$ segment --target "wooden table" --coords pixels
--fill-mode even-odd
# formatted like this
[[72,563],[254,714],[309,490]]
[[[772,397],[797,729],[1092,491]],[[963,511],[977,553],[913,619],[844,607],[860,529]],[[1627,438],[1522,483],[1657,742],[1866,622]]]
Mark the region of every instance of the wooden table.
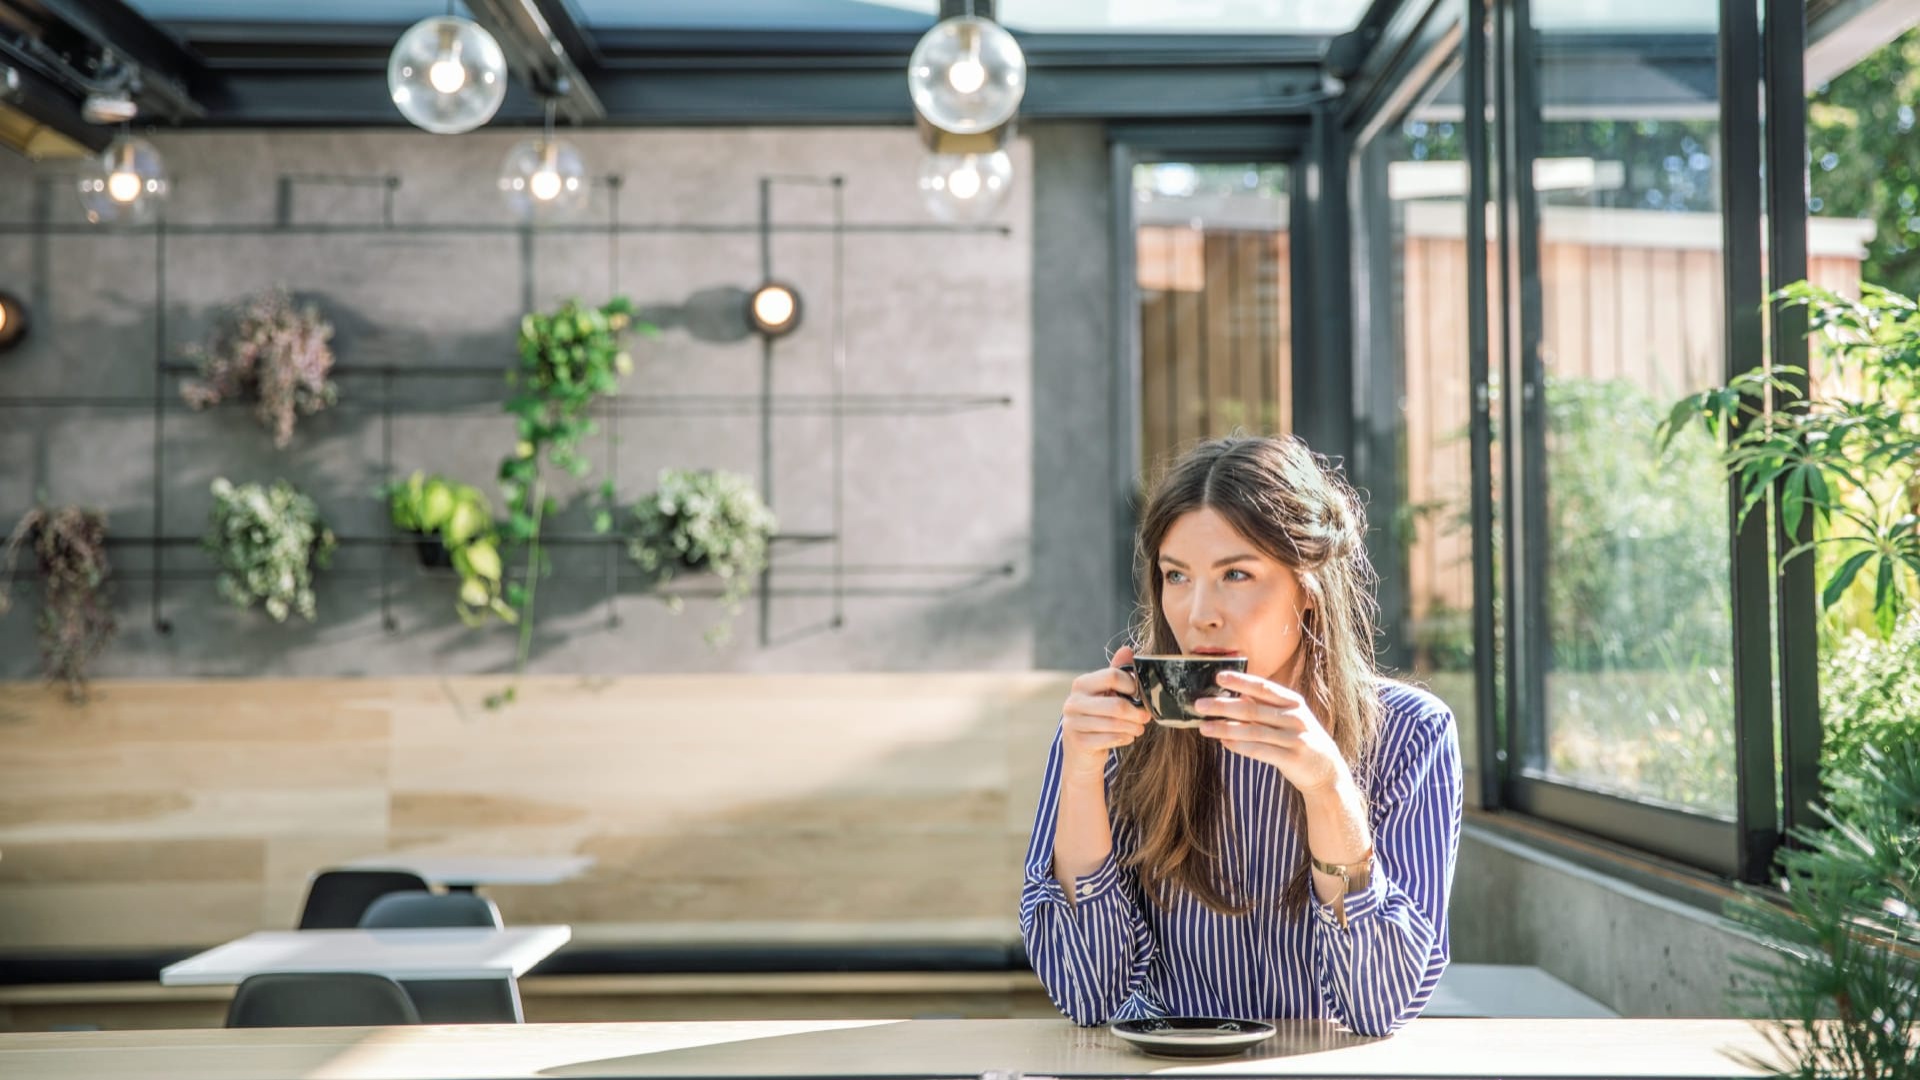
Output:
[[571,928],[564,925],[525,925],[502,929],[470,928],[259,931],[163,968],[160,981],[165,985],[234,985],[254,974],[274,972],[361,972],[384,975],[397,980],[474,980],[521,976],[571,939]]
[[893,1076],[979,1078],[984,1072],[1017,1070],[1031,1077],[1147,1076],[1500,1077],[1743,1077],[1765,1075],[1741,1062],[1739,1053],[1766,1054],[1766,1042],[1753,1024],[1730,1020],[1516,1020],[1420,1019],[1387,1040],[1357,1038],[1322,1022],[1286,1021],[1277,1037],[1238,1059],[1192,1063],[1143,1056],[1103,1028],[1081,1029],[1061,1020],[790,1021],[696,1022],[333,1029],[276,1029],[0,1034],[0,1075],[11,1080],[460,1080],[527,1078]]
[[409,856],[401,853],[356,859],[344,865],[356,869],[385,869],[410,871],[429,881],[455,891],[472,891],[477,887],[491,885],[553,885],[580,876],[595,864],[593,856],[536,857],[532,856]]

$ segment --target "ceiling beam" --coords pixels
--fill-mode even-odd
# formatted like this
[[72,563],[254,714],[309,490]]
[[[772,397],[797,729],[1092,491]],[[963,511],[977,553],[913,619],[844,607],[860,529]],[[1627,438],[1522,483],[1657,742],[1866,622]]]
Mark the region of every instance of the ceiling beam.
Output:
[[121,0],[31,0],[34,5],[79,34],[138,67],[140,90],[136,96],[144,110],[157,111],[166,119],[178,122],[202,119],[207,113],[203,101],[212,94],[212,81],[202,60],[182,43]]
[[606,119],[607,111],[588,79],[586,69],[594,66],[586,38],[559,0],[466,0],[470,15],[496,38],[505,52],[509,68],[536,97],[554,100],[561,115],[574,124],[591,124]]

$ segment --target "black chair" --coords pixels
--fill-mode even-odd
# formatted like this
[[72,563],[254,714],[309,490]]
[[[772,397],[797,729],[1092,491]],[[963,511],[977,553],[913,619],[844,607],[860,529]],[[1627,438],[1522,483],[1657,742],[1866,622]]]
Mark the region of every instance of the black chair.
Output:
[[311,882],[298,926],[300,930],[319,929],[351,929],[357,927],[368,907],[380,897],[390,893],[408,891],[428,891],[428,883],[418,875],[407,871],[336,869],[320,872]]
[[[426,1024],[523,1023],[523,1011],[516,980],[511,975],[489,979],[443,980],[402,980],[402,984]],[[434,894],[420,891],[390,893],[375,900],[361,918],[360,928],[472,928],[499,929],[503,923],[497,907],[491,900],[469,893]]]
[[231,1003],[224,1026],[231,1028],[289,1027],[348,1027],[417,1024],[423,1021],[413,1001],[400,984],[384,976],[361,973],[325,972],[321,973],[269,973],[250,976],[240,984]]
[[498,907],[489,899],[470,893],[437,894],[421,891],[387,893],[374,900],[359,920],[359,927],[366,928],[481,927],[498,929],[504,926]]

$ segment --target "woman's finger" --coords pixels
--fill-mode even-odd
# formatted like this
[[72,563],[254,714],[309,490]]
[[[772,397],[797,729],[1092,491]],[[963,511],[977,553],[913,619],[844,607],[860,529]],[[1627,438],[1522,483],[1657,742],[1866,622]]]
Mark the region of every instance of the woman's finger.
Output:
[[1202,716],[1239,721],[1247,724],[1274,727],[1292,731],[1305,730],[1305,720],[1294,710],[1277,707],[1245,697],[1207,697],[1194,700],[1195,711]]
[[1215,680],[1224,689],[1282,708],[1297,708],[1306,706],[1305,698],[1291,689],[1267,679],[1229,670],[1219,672]]
[[1300,732],[1269,726],[1264,724],[1221,720],[1203,721],[1199,729],[1202,734],[1229,744],[1238,743],[1289,747],[1299,744]]
[[1151,717],[1145,710],[1132,704],[1127,698],[1104,694],[1074,694],[1069,699],[1064,711],[1085,715],[1117,718],[1144,723]]

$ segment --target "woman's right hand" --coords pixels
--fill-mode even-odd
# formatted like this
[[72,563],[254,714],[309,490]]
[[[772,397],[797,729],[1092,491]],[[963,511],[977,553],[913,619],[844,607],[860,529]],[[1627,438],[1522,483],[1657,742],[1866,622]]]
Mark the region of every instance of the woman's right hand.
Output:
[[1144,732],[1151,718],[1147,711],[1130,700],[1138,691],[1134,676],[1118,669],[1132,662],[1133,650],[1125,645],[1114,654],[1109,666],[1077,677],[1062,710],[1063,769],[1069,778],[1103,777],[1110,750],[1131,744]]

